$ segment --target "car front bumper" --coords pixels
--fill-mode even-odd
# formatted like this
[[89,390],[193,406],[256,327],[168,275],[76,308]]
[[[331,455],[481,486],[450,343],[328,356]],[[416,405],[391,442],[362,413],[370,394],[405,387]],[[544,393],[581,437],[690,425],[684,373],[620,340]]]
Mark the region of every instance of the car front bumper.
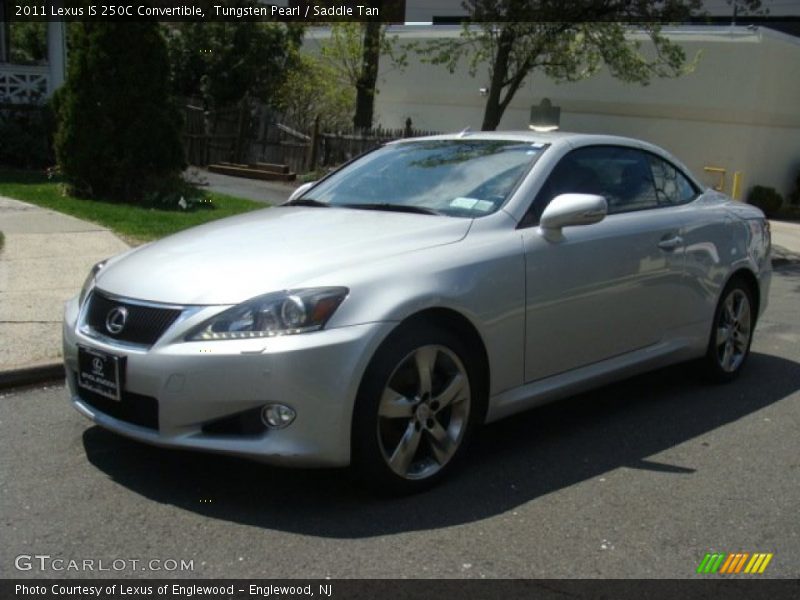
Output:
[[[353,407],[359,383],[369,360],[378,346],[395,324],[387,321],[263,339],[199,342],[183,342],[170,335],[149,348],[136,348],[89,336],[78,328],[79,307],[76,298],[67,303],[63,328],[63,353],[71,402],[80,413],[104,428],[134,439],[154,445],[236,455],[278,465],[297,466],[346,466],[350,460],[350,433]],[[77,385],[78,345],[126,358],[122,401],[135,410],[137,402],[149,402],[157,415],[156,423],[138,424],[123,416],[113,415]],[[296,411],[296,419],[284,429],[265,429],[254,434],[210,433],[203,429],[210,423],[248,411],[258,413],[259,408],[271,403],[282,403]],[[104,400],[106,406],[116,407],[113,400]]]

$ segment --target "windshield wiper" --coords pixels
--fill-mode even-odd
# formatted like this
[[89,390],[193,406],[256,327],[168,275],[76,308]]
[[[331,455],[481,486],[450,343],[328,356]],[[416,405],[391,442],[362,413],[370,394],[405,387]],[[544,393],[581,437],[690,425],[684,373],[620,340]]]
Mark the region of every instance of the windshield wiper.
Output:
[[348,208],[366,210],[375,210],[395,212],[400,212],[431,215],[441,215],[442,213],[433,209],[421,206],[383,203],[353,203],[349,204],[341,204],[336,206]]
[[297,206],[320,207],[330,207],[330,204],[311,198],[297,198],[299,199],[291,200],[281,205],[284,206]]

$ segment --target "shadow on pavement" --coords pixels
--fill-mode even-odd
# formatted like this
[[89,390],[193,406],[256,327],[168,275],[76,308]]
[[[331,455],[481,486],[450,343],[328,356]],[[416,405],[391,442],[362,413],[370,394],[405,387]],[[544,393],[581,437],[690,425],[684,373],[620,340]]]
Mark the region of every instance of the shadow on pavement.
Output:
[[702,445],[702,435],[786,398],[800,388],[800,364],[776,356],[754,353],[740,379],[728,386],[701,385],[685,364],[644,375],[501,421],[483,428],[458,472],[440,486],[424,494],[403,498],[376,498],[355,485],[343,470],[301,470],[279,469],[232,458],[153,448],[94,427],[87,429],[82,437],[89,461],[114,480],[137,494],[217,519],[283,531],[334,538],[361,538],[418,530],[429,530],[488,518],[555,491],[621,467],[655,470],[677,477],[698,477],[692,464],[668,465],[648,457],[687,441]]
[[792,284],[797,286],[792,291],[796,293],[800,293],[800,255],[798,255],[798,262],[783,263],[776,265],[773,262],[773,272],[775,276],[779,276],[787,280]]

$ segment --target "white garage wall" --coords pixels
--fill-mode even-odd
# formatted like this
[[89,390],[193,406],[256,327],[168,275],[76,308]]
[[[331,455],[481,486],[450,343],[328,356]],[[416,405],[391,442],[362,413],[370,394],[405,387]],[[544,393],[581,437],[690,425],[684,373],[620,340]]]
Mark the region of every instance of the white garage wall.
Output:
[[[406,10],[406,20],[410,22],[432,22],[434,17],[451,17],[468,14],[463,5],[462,0],[405,0]],[[762,0],[761,5],[770,16],[793,16],[800,15],[800,4],[795,0]],[[702,10],[713,16],[731,16],[734,12],[729,0],[704,0],[702,4]],[[747,15],[740,5],[739,15]]]
[[[717,178],[702,173],[705,166],[726,168],[726,191],[731,192],[733,171],[740,171],[744,178],[744,193],[754,184],[770,185],[787,195],[800,165],[800,40],[765,28],[694,28],[670,30],[669,37],[683,46],[689,56],[702,52],[695,71],[681,78],[657,80],[647,87],[622,83],[603,73],[579,83],[557,84],[538,74],[518,92],[502,120],[500,129],[527,129],[530,105],[546,97],[562,108],[561,129],[571,131],[607,133],[639,137],[670,149],[702,179],[710,184]],[[413,54],[408,68],[401,72],[382,65],[376,108],[376,122],[386,127],[400,127],[408,116],[417,128],[447,131],[481,127],[484,101],[478,90],[489,82],[486,75],[470,78],[465,67],[451,76],[446,69],[421,63]],[[458,36],[458,27],[408,27],[395,30],[402,41],[418,41],[438,36]]]

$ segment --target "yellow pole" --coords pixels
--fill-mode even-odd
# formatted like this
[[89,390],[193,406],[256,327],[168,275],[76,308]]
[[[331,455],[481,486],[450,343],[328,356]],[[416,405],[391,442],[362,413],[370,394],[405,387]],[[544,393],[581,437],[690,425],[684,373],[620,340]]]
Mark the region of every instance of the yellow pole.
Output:
[[705,166],[704,171],[708,173],[711,173],[719,177],[719,181],[717,185],[713,189],[724,193],[726,169],[721,167]]
[[735,200],[740,200],[740,196],[742,181],[743,177],[741,172],[737,171],[733,174],[733,179],[731,197]]

